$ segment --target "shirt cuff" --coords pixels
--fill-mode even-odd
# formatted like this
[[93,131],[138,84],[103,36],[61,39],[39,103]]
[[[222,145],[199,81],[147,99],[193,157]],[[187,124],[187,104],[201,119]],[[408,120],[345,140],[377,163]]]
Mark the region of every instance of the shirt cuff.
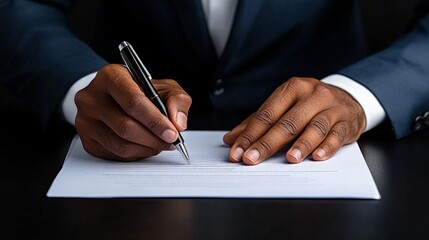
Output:
[[380,103],[377,99],[367,88],[353,80],[345,76],[339,74],[335,74],[324,78],[321,81],[327,84],[335,86],[347,92],[360,104],[364,111],[366,118],[366,127],[365,132],[370,130],[380,124],[386,118],[386,114],[383,108]]
[[65,120],[69,123],[74,126],[75,124],[75,120],[77,113],[77,108],[74,101],[74,98],[77,92],[82,89],[86,87],[95,77],[97,73],[98,72],[94,72],[94,73],[89,74],[81,78],[73,84],[67,93],[62,103],[62,112]]

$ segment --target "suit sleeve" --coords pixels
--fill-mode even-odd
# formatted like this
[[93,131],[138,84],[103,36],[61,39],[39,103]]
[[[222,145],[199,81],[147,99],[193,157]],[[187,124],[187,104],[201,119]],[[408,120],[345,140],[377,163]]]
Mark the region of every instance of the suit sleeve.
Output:
[[30,1],[18,0],[0,0],[0,83],[18,97],[32,112],[42,128],[48,124],[49,120],[58,107],[67,91],[75,81],[81,77],[97,70],[107,62],[99,56],[83,42],[73,35],[68,26],[66,16],[67,11],[71,8],[72,1],[60,0]]
[[353,79],[368,88],[377,98],[385,110],[395,135],[398,139],[425,128],[416,128],[416,118],[423,115],[429,111],[429,16],[426,12],[414,28],[388,48],[340,71],[340,73]]

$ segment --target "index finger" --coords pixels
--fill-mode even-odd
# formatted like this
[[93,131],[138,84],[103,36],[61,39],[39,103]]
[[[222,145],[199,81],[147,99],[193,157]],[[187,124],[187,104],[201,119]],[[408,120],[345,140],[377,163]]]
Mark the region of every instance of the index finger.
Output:
[[[303,151],[306,155],[321,143],[332,125],[332,121],[336,121],[333,114],[326,113],[327,109],[334,108],[334,112],[338,111],[335,107],[336,102],[330,90],[322,84],[310,79],[293,80],[295,87],[301,91],[292,91],[292,94],[296,94],[297,101],[283,115],[267,132],[249,147],[242,157],[244,163],[253,165],[259,163],[276,152],[296,138],[305,128],[307,129],[305,137],[301,136],[298,140],[300,146],[305,146],[306,151]],[[296,152],[296,160],[300,162],[301,158]],[[317,114],[318,118],[314,118]]]
[[175,141],[178,137],[178,133],[174,126],[170,121],[145,95],[134,81],[126,68],[120,65],[110,67],[115,69],[107,70],[107,72],[111,81],[107,81],[106,90],[118,104],[126,114],[141,123],[153,133],[165,141],[171,143]]
[[249,147],[267,132],[296,101],[296,97],[290,93],[288,87],[289,83],[285,83],[276,89],[272,95],[266,100],[256,113],[251,116],[245,128],[237,138],[229,153],[229,161],[236,162],[242,161],[243,154]]

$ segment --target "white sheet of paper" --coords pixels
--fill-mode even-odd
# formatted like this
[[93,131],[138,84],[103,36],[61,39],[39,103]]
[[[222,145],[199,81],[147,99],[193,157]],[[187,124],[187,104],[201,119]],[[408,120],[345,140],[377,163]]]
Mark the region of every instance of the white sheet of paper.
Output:
[[320,162],[307,160],[299,164],[289,164],[285,162],[284,150],[256,166],[248,166],[229,162],[227,156],[229,149],[221,140],[225,132],[219,131],[185,131],[182,136],[185,140],[191,159],[191,165],[187,164],[178,151],[166,151],[156,156],[144,160],[133,162],[117,162],[96,158],[86,153],[77,135],[73,140],[63,166],[47,193],[48,197],[83,197],[87,198],[110,197],[138,197],[241,198],[341,198],[380,199],[380,195],[357,144],[355,143],[345,146],[333,157],[329,160]]

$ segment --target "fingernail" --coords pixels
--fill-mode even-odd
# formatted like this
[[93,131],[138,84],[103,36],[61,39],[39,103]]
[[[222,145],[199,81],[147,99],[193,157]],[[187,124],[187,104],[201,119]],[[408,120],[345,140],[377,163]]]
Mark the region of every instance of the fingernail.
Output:
[[293,149],[290,153],[291,156],[295,158],[296,162],[300,162],[301,160],[302,155],[301,151],[297,149]]
[[161,138],[165,141],[171,143],[175,141],[176,139],[176,134],[173,130],[169,129],[168,129],[166,130],[162,133],[162,134]]
[[251,150],[246,154],[246,158],[250,160],[252,162],[257,162],[259,160],[260,156],[260,152],[258,150],[254,149]]
[[187,118],[186,114],[182,112],[178,112],[176,118],[178,124],[184,129],[188,128],[187,127]]
[[239,161],[240,161],[244,152],[244,149],[240,147],[238,147],[233,150],[231,155],[234,160]]
[[317,151],[316,149],[315,155],[317,155],[320,159],[321,157],[321,159],[325,157],[326,153],[327,152],[323,149],[318,149]]

